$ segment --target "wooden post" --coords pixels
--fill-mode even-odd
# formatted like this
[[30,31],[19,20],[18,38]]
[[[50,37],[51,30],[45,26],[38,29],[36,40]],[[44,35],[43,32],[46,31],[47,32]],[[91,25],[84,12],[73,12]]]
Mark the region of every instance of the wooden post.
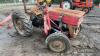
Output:
[[25,0],[22,0],[24,6],[24,10],[26,14],[27,13],[26,4]]

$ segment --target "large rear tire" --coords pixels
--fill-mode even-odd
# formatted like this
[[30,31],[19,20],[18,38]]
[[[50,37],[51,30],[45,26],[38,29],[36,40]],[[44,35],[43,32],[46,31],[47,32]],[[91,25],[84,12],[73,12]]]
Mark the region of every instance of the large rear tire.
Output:
[[12,16],[12,20],[15,28],[18,33],[22,36],[26,37],[27,36],[31,36],[33,31],[33,28],[32,23],[29,16],[23,12],[19,11],[14,11],[16,12],[13,12]]
[[57,32],[53,33],[47,37],[47,39],[45,40],[47,47],[52,51],[60,53],[58,52],[64,52],[70,50],[71,46],[70,42],[67,36],[60,32]]

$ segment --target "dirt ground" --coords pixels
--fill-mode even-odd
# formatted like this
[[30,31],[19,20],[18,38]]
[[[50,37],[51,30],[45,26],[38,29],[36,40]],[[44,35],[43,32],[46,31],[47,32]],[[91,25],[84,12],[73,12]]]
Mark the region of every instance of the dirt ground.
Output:
[[[45,45],[44,40],[45,42],[45,38],[42,34],[40,29],[38,29],[34,30],[33,35],[34,36],[28,37],[23,37],[17,34],[14,28],[10,29],[5,28],[8,26],[4,26],[4,28],[1,28],[0,31],[0,56],[100,56],[100,8],[96,8],[95,6],[94,10],[93,10],[88,14],[85,16],[84,21],[82,24],[82,29],[80,33],[77,38],[73,39],[71,39],[72,47],[73,48],[69,51],[64,53],[55,53],[47,49],[47,47]],[[5,10],[0,10],[0,20],[1,20],[7,16],[11,11],[7,10],[3,11]]]

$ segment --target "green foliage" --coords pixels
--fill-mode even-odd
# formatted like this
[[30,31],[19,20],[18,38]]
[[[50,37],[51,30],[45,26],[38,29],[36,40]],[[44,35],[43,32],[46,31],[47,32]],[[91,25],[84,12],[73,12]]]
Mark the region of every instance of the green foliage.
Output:
[[61,0],[52,0],[54,4],[55,3],[60,4]]
[[0,3],[13,3],[13,0],[0,0]]
[[100,2],[100,0],[94,0],[94,4],[98,5]]

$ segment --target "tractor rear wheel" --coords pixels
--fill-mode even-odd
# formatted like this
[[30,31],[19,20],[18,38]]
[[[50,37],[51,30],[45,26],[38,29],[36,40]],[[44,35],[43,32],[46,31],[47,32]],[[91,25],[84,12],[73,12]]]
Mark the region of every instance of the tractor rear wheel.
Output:
[[60,32],[57,32],[53,33],[47,37],[46,42],[45,40],[47,47],[52,51],[60,53],[58,52],[64,52],[70,50],[71,46],[70,42],[67,36]]
[[18,33],[22,36],[26,37],[27,36],[31,36],[33,29],[32,23],[30,19],[30,17],[28,17],[28,15],[23,12],[17,11],[15,12],[13,12],[12,16],[12,20],[15,28]]

